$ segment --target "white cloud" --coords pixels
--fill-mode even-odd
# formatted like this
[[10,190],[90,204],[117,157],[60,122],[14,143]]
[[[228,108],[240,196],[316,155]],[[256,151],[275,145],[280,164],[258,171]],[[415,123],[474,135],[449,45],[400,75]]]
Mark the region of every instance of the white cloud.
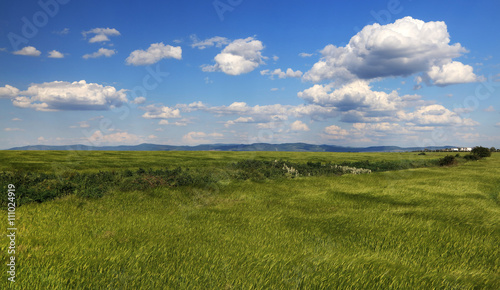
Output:
[[90,126],[90,124],[86,121],[80,121],[82,122],[78,122],[80,128],[89,128]]
[[271,58],[275,61],[276,61],[280,58],[279,57],[275,55]]
[[168,120],[163,119],[159,121],[158,124],[161,125],[168,125],[169,124]]
[[60,81],[56,81],[48,83],[36,84],[31,84],[29,88],[25,91],[19,92],[19,96],[15,97],[12,101],[15,106],[23,108],[32,108],[41,111],[74,110],[108,110],[115,107],[118,107],[127,102],[126,94],[125,90],[118,90],[111,86],[104,86],[94,83],[88,83],[84,80],[72,83]]
[[[322,57],[309,71],[305,73],[303,79],[308,81],[317,82],[328,80],[340,82],[349,82],[356,79],[370,79],[393,76],[406,76],[421,72],[428,72],[435,66],[442,67],[450,63],[452,58],[460,57],[466,50],[458,43],[450,45],[450,39],[445,22],[426,22],[409,17],[405,17],[387,25],[376,24],[365,26],[361,31],[351,38],[348,44],[343,47],[337,47],[333,45],[328,45],[321,51]],[[470,81],[471,73],[468,68],[461,67],[462,73],[452,78],[453,83]],[[436,80],[447,84],[448,79],[440,77]],[[441,76],[438,72],[437,76]]]
[[479,79],[473,72],[473,68],[469,65],[465,65],[458,61],[454,61],[440,66],[432,66],[428,72],[426,73],[426,77],[430,80],[432,84],[439,86],[445,86],[453,84],[466,83],[475,82]]
[[343,129],[338,126],[334,125],[330,125],[332,126],[329,126],[324,129],[324,133],[325,133],[327,138],[332,139],[345,139],[349,134],[349,132],[347,130]]
[[145,107],[141,107],[141,109],[145,110],[147,112],[142,115],[143,118],[150,119],[164,119],[175,118],[179,118],[181,117],[179,109],[176,109],[165,106],[162,106],[158,107],[154,105],[149,105]]
[[225,127],[230,127],[228,126],[233,125],[237,123],[254,123],[255,121],[253,117],[240,117],[234,120],[230,120],[225,123]]
[[235,40],[225,47],[214,59],[217,64],[211,65],[206,65],[202,66],[202,71],[208,72],[221,71],[229,75],[238,75],[248,73],[254,70],[260,65],[264,63],[264,58],[261,54],[261,51],[264,47],[261,41],[257,40],[252,37],[247,37],[249,38]]
[[159,138],[155,135],[149,135],[148,138],[149,139],[151,140]]
[[209,112],[213,113],[217,115],[248,115],[253,117],[255,121],[261,121],[284,120],[288,119],[289,111],[292,106],[288,106],[279,104],[261,106],[257,105],[252,107],[248,106],[245,102],[234,102],[228,106],[222,106],[206,108],[205,110]]
[[269,75],[271,79],[273,79],[275,75],[276,76],[281,79],[288,78],[299,78],[302,76],[302,72],[299,70],[295,71],[295,72],[290,68],[288,68],[285,72],[280,69],[276,69],[273,71],[268,70],[264,70],[260,71],[260,74],[263,75]]
[[403,134],[408,132],[407,130],[403,129],[401,125],[397,123],[382,122],[380,123],[354,123],[353,126],[354,129],[359,132],[364,132],[364,134],[373,135],[376,133],[380,133],[381,132],[384,134]]
[[310,131],[309,127],[306,124],[299,120],[297,120],[291,124],[291,130],[294,131]]
[[130,102],[133,104],[142,104],[146,102],[146,98],[144,97],[137,97],[132,101]]
[[493,106],[491,105],[487,108],[483,110],[486,112],[495,112],[495,110]]
[[313,53],[307,53],[301,52],[303,53],[299,53],[299,56],[304,57],[310,57],[314,55]]
[[280,89],[278,88],[271,88],[270,91],[277,91]]
[[34,47],[32,46],[27,46],[19,50],[12,53],[16,55],[33,56],[40,56],[41,54],[41,52]]
[[180,46],[175,47],[161,43],[152,43],[147,51],[141,50],[136,50],[132,52],[126,60],[127,64],[136,66],[141,65],[148,65],[156,63],[162,59],[167,58],[174,58],[180,60],[182,57],[182,50]]
[[418,108],[413,112],[405,113],[407,112],[399,112],[399,116],[401,120],[407,121],[415,123],[419,125],[441,125],[445,126],[449,125],[474,126],[478,125],[478,123],[470,119],[465,119],[461,118],[458,114],[447,109],[441,105],[433,104],[435,105],[423,106]]
[[4,87],[0,87],[0,98],[13,98],[19,95],[19,89],[9,85],[5,85]]
[[128,144],[137,144],[142,142],[142,138],[136,135],[125,132],[119,132],[106,135],[101,132],[102,131],[96,130],[87,140],[90,144],[94,146],[98,146],[106,144],[115,144],[119,145]]
[[97,58],[102,56],[106,57],[110,57],[116,53],[116,51],[114,50],[104,48],[100,48],[98,51],[91,54],[87,54],[83,55],[84,60],[85,59],[92,58]]
[[178,109],[179,109],[183,112],[190,112],[198,110],[202,110],[206,109],[206,105],[201,102],[202,101],[198,101],[188,104],[178,104],[174,107]]
[[10,132],[17,131],[24,131],[23,129],[17,128],[4,128],[4,131]]
[[81,32],[85,39],[86,37],[87,39],[87,35],[94,35],[93,37],[89,39],[89,43],[102,42],[110,41],[109,40],[109,36],[119,36],[120,32],[117,30],[113,28],[95,28],[88,31]]
[[205,48],[214,46],[219,48],[230,43],[230,40],[224,37],[217,36],[203,40],[199,40],[196,35],[191,35],[190,37],[193,43],[191,45],[192,48],[205,49]]
[[11,121],[22,121],[22,119],[18,118],[15,118],[11,119]]
[[319,85],[317,84],[310,88],[298,93],[298,97],[299,97],[313,104],[329,107],[335,107],[340,111],[359,110],[385,112],[393,112],[402,106],[402,100],[396,91],[392,91],[390,94],[380,91],[373,91],[367,82],[359,80],[345,85],[336,90],[333,90],[333,85]]
[[65,28],[59,31],[53,31],[54,34],[63,35],[67,35],[69,33],[70,29],[69,28]]
[[52,58],[64,58],[64,54],[61,53],[61,52],[54,50],[53,50],[49,52],[49,56],[47,57]]
[[222,138],[224,135],[220,133],[212,133],[208,134],[204,132],[194,132],[194,131],[186,134],[182,139],[185,143],[192,145],[195,144],[199,144],[211,142],[211,140],[218,139]]

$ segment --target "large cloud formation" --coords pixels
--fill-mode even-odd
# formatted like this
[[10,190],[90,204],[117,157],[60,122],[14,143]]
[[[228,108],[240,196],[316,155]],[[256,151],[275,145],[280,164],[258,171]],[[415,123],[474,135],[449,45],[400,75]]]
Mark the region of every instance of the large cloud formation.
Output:
[[229,75],[239,75],[251,72],[264,62],[264,58],[261,53],[264,47],[261,41],[257,40],[252,37],[247,37],[249,38],[235,40],[228,45],[218,54],[214,58],[216,64],[212,65],[206,65],[202,66],[202,70],[208,72],[221,71]]
[[361,31],[351,38],[348,44],[342,48],[329,44],[321,51],[322,57],[302,78],[307,81],[318,82],[326,80],[341,82],[348,82],[358,79],[371,79],[394,76],[407,76],[417,73],[423,73],[430,83],[443,86],[448,84],[472,82],[477,80],[471,67],[456,61],[452,63],[452,59],[460,56],[467,51],[460,43],[450,44],[450,39],[446,24],[442,22],[425,22],[408,16],[386,25],[376,24],[365,26]]
[[23,108],[32,108],[41,111],[76,110],[108,110],[122,105],[127,102],[126,91],[122,89],[118,90],[111,86],[105,86],[94,83],[88,83],[84,80],[73,82],[56,81],[48,83],[36,84],[31,84],[29,88],[25,91],[20,92],[12,89],[12,87],[7,88],[17,95],[11,100],[15,106]]

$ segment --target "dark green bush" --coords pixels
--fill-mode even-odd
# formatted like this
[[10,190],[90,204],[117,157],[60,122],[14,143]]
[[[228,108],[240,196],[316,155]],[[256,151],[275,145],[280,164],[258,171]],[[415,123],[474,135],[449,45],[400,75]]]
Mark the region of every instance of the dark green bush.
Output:
[[450,155],[448,155],[443,158],[439,159],[439,165],[442,166],[448,166],[455,165],[457,162],[454,156]]
[[465,159],[469,161],[473,161],[481,159],[480,158],[480,157],[476,155],[468,154],[469,155],[465,155],[464,158]]
[[481,146],[477,146],[472,149],[471,154],[474,155],[478,156],[480,158],[490,157],[491,155],[490,149]]

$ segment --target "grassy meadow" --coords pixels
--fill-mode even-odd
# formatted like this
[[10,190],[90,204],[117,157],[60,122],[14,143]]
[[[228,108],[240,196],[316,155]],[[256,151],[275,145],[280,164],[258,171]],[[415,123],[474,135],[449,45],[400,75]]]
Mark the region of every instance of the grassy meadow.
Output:
[[[28,202],[17,208],[16,283],[10,283],[4,270],[2,286],[22,289],[312,289],[500,289],[500,153],[494,153],[489,158],[467,162],[461,158],[456,166],[442,167],[429,165],[447,153],[312,153],[288,152],[76,152],[51,151],[0,151],[0,172],[34,172],[38,174],[52,174],[63,179],[80,174],[86,178],[105,172],[118,172],[108,180],[121,183],[107,188],[97,197],[87,197],[74,193],[41,202]],[[371,174],[342,174],[330,173],[294,176],[266,174],[261,166],[250,172],[234,165],[246,160],[269,162],[280,159],[291,164],[319,163],[323,164],[377,164]],[[181,167],[192,176],[211,177],[193,185],[180,183],[159,183],[139,189],[125,186],[150,171]],[[4,234],[0,242],[1,260],[7,262],[8,238]],[[382,170],[384,165],[398,163],[411,164],[402,170]],[[132,175],[120,174],[127,169]],[[7,217],[5,206],[1,213]]]

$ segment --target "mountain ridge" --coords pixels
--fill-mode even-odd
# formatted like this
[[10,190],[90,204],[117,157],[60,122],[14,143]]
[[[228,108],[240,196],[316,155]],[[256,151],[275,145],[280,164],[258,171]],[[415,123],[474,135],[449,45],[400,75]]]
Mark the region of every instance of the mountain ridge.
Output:
[[394,152],[415,151],[427,149],[436,150],[457,147],[455,146],[441,146],[419,147],[380,146],[358,147],[354,147],[331,145],[324,144],[320,145],[304,143],[299,142],[297,143],[285,143],[277,144],[263,143],[241,144],[202,144],[193,146],[181,145],[166,145],[146,143],[135,145],[99,146],[91,146],[79,144],[71,145],[31,145],[11,148],[5,150],[32,150],[51,151],[58,150],[69,151],[73,150],[100,151],[280,151],[303,152]]

